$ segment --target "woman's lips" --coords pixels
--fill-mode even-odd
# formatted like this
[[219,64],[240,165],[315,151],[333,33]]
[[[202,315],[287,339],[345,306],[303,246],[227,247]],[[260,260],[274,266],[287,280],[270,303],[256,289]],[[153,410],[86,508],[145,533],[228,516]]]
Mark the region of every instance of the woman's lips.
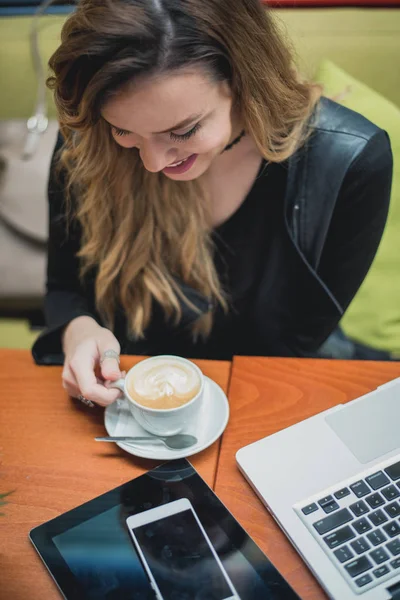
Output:
[[172,164],[176,166],[170,166],[163,168],[163,172],[167,174],[180,174],[185,172],[189,170],[192,166],[197,158],[198,154],[192,154],[187,158],[182,161],[178,161]]

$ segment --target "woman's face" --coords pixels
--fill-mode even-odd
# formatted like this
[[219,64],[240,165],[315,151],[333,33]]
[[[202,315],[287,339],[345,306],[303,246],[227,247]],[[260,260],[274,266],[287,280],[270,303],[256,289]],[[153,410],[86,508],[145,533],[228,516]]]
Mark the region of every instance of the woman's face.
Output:
[[172,74],[146,80],[123,90],[109,100],[102,110],[102,116],[110,125],[112,135],[116,143],[126,148],[137,147],[146,170],[153,172],[161,171],[170,179],[186,181],[194,179],[205,173],[215,158],[219,156],[232,137],[234,131],[232,121],[232,98],[229,86],[226,82],[215,83],[200,69]]

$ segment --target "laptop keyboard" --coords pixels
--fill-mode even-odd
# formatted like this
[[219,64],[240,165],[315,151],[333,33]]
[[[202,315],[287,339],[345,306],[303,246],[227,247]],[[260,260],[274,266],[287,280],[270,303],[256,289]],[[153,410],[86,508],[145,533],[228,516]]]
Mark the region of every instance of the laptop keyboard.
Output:
[[392,463],[386,462],[378,468],[361,473],[357,479],[347,480],[294,507],[296,512],[351,587],[355,593],[360,594],[400,574],[400,461]]

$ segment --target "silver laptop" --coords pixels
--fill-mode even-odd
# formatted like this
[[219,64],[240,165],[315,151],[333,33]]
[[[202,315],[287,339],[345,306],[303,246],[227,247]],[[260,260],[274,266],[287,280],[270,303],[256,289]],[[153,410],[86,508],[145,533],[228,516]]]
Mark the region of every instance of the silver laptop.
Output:
[[243,448],[236,455],[238,466],[330,597],[336,600],[400,600],[400,377],[351,402],[337,406]]

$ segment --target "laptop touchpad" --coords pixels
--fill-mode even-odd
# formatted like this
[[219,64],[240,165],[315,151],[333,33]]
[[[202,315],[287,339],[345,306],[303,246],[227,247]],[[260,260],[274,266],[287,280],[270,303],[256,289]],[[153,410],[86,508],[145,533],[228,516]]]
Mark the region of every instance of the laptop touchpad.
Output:
[[346,405],[340,410],[335,411],[325,417],[327,423],[361,463],[366,463],[394,450],[400,447],[400,384],[396,384],[376,390],[369,395]]

